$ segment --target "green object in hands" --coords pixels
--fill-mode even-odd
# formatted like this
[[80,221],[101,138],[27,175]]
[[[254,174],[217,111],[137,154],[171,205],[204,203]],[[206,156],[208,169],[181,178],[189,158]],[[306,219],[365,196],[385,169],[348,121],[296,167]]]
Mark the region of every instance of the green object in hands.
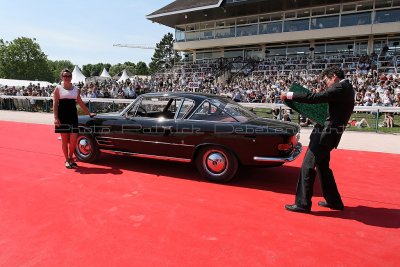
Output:
[[[287,106],[298,112],[304,116],[317,123],[323,126],[328,116],[328,103],[314,104],[301,103],[286,99],[284,102]],[[306,88],[305,88],[298,84],[295,83],[294,82],[289,90],[290,92],[301,93],[309,93],[310,91]]]

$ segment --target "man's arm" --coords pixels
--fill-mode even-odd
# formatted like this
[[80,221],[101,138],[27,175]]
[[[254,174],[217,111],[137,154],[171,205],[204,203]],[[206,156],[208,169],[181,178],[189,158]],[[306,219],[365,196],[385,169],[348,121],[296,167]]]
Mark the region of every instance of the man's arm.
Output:
[[302,103],[307,103],[312,104],[323,103],[334,102],[336,98],[340,92],[341,87],[333,86],[327,90],[317,93],[301,93],[293,92],[283,93],[281,97],[282,100],[287,100],[285,99],[291,100]]

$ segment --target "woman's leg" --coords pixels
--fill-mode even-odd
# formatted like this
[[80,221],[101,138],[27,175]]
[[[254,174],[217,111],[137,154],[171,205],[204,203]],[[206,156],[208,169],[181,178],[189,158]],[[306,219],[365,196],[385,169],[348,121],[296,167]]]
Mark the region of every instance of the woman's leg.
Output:
[[69,151],[69,153],[68,155],[69,159],[72,159],[76,146],[78,133],[77,135],[77,133],[70,133]]
[[68,161],[69,157],[68,156],[68,146],[70,139],[69,141],[70,137],[70,134],[68,133],[61,133],[62,144],[62,148],[64,156],[66,161]]

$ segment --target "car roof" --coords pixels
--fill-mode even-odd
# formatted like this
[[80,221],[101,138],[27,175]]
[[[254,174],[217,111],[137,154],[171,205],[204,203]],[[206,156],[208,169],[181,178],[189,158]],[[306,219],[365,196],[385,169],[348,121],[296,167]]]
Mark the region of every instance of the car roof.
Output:
[[159,92],[155,93],[147,93],[140,96],[159,97],[185,97],[190,98],[196,100],[204,100],[209,98],[218,99],[225,101],[229,99],[229,98],[222,96],[211,94],[202,93],[190,92]]

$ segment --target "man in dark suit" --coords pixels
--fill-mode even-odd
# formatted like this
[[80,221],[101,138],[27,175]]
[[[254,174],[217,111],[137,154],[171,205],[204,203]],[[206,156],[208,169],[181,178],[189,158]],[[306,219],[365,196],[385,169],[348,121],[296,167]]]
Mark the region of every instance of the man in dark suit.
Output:
[[316,124],[310,136],[310,143],[302,164],[301,171],[297,186],[295,202],[293,205],[284,205],[287,210],[295,212],[310,213],[312,204],[311,200],[313,193],[313,187],[316,174],[318,174],[322,189],[323,195],[326,201],[320,201],[317,205],[336,210],[343,210],[344,206],[337,188],[332,171],[329,166],[331,149],[338,147],[341,136],[345,129],[354,107],[354,99],[355,93],[353,88],[349,81],[345,80],[343,70],[335,66],[324,70],[321,75],[322,80],[327,86],[327,90],[317,93],[295,93],[291,92],[282,94],[281,98],[284,102],[286,99],[298,102],[314,104],[321,103],[328,103],[328,117],[323,125]]

